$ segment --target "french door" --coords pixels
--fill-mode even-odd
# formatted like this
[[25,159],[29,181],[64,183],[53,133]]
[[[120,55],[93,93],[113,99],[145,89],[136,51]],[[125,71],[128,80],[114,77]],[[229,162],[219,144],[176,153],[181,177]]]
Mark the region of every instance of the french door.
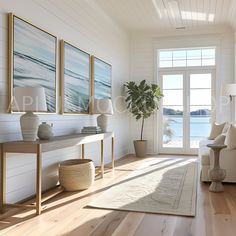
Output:
[[214,70],[199,69],[201,70],[186,70],[182,71],[178,70],[174,71],[166,71],[159,73],[160,84],[162,88],[164,96],[161,107],[162,111],[159,121],[159,153],[165,153],[190,154],[196,154],[199,143],[200,140],[209,136],[212,119],[214,119],[213,103],[214,101],[214,87],[215,75]]

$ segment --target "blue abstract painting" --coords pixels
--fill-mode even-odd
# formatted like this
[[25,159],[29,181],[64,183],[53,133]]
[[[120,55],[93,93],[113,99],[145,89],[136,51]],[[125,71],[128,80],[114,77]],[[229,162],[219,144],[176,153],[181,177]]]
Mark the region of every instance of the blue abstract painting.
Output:
[[56,37],[38,28],[15,16],[13,16],[13,87],[45,87],[47,106],[48,112],[56,112],[56,41],[57,43]]
[[112,66],[103,61],[95,57],[94,58],[94,63],[93,61],[94,69],[94,98],[97,99],[111,99],[112,93],[111,95],[112,89],[112,79],[111,81],[112,73]]
[[90,84],[90,55],[76,47],[73,46],[65,42],[64,45],[64,103],[64,112],[69,113],[89,113]]

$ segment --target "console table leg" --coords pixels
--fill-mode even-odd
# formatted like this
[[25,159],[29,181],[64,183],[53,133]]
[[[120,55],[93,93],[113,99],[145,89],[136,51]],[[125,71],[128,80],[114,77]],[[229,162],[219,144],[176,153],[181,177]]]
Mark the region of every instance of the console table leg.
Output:
[[6,193],[6,154],[3,149],[2,144],[0,150],[1,148],[0,165],[0,172],[1,170],[0,177],[0,193],[1,191],[0,196],[0,212],[1,214],[4,213],[4,208]]
[[85,154],[84,145],[83,143],[81,147],[82,155],[82,159],[84,159],[85,155],[84,157]]
[[115,166],[114,161],[115,161],[114,154],[114,137],[112,137],[112,169],[113,171]]
[[103,179],[104,173],[104,144],[103,146],[104,142],[105,141],[101,140],[101,176]]
[[36,214],[39,215],[41,214],[41,202],[42,186],[42,153],[41,146],[42,145],[38,144],[37,149],[37,161],[36,178]]

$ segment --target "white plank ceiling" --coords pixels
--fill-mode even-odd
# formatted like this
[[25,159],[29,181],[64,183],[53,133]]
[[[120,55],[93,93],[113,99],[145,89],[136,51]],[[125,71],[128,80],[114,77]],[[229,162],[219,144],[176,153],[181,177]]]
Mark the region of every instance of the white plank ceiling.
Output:
[[128,31],[163,30],[179,28],[183,27],[189,29],[193,28],[216,25],[229,25],[236,29],[236,0],[94,0],[103,10],[107,14],[119,24]]

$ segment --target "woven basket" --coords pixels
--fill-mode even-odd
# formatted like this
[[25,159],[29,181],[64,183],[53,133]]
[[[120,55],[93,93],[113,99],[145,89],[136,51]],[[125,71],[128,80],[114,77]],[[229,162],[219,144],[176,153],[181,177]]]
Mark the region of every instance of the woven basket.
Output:
[[72,160],[67,160],[59,164],[59,181],[62,187],[67,191],[73,191],[86,189],[90,187],[93,184],[95,176],[95,168],[92,160],[88,159],[70,159]]

